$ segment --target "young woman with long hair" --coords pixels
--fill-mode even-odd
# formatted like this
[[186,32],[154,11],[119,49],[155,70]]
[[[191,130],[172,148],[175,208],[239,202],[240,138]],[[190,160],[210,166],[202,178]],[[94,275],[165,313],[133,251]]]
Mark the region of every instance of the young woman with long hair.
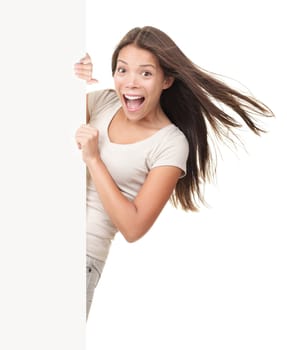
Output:
[[[253,133],[259,135],[264,131],[259,124],[261,117],[273,116],[272,111],[263,103],[251,96],[229,86],[215,75],[208,72],[193,63],[167,34],[156,28],[148,26],[130,30],[119,43],[112,56],[112,72],[115,88],[94,91],[87,94],[87,124],[81,126],[76,133],[76,140],[88,170],[87,185],[87,316],[91,305],[94,291],[99,279],[107,257],[112,239],[119,230],[129,243],[138,240],[150,229],[169,199],[175,207],[196,212],[205,201],[201,186],[214,177],[216,165],[214,141],[219,140],[237,142],[236,130],[246,125]],[[76,75],[90,83],[95,81],[92,77],[92,62],[87,54],[75,67]]]

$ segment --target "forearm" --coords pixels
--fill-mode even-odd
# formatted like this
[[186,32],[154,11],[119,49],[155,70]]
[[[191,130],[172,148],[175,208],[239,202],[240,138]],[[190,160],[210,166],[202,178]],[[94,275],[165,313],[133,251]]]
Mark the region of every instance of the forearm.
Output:
[[101,159],[93,159],[86,162],[89,171],[92,179],[100,198],[104,208],[114,224],[123,235],[127,241],[131,242],[134,241],[144,234],[147,229],[141,223],[139,212],[135,204],[129,200],[122,194],[107,169],[105,165]]

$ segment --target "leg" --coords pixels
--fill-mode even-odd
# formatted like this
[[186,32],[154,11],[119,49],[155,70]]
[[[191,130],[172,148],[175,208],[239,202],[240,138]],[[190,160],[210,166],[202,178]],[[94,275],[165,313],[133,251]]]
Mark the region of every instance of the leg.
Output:
[[92,302],[95,289],[101,276],[102,271],[105,263],[89,256],[86,256],[86,318],[87,320],[88,316]]

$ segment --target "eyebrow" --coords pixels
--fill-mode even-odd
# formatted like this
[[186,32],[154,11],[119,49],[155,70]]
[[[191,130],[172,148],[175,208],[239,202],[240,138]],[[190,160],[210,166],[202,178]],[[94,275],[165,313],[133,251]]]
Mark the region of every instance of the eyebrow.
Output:
[[[155,65],[151,64],[142,64],[138,66],[141,67],[151,67],[155,69],[156,69]],[[120,62],[127,65],[129,64],[125,61],[121,59],[118,59],[117,62]]]

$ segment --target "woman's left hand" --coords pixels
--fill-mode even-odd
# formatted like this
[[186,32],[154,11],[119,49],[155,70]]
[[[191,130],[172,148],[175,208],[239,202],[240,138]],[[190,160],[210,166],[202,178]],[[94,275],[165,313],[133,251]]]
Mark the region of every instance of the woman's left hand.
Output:
[[83,160],[87,163],[94,160],[99,160],[100,158],[98,147],[98,141],[99,133],[97,129],[87,124],[83,124],[77,131],[75,137],[78,148],[82,150],[82,154]]

